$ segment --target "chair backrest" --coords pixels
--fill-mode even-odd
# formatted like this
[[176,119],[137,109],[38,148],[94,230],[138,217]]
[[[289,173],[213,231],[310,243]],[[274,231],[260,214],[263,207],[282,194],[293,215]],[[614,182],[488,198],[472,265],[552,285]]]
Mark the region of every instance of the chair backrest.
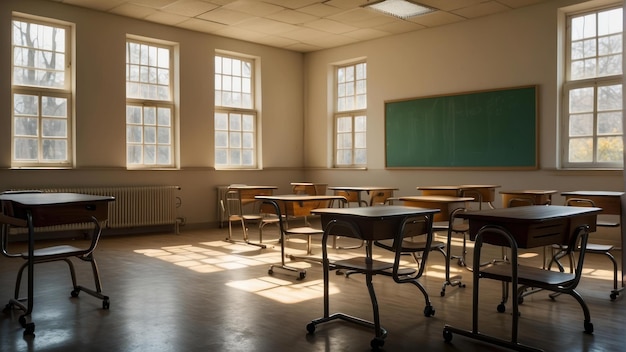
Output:
[[325,195],[327,186],[326,184],[318,183],[296,183],[292,185],[292,190],[294,194],[318,195]]
[[370,200],[369,205],[372,206],[383,205],[387,205],[388,203],[388,199],[393,197],[394,195],[394,191],[392,190],[382,190],[378,191],[372,191],[370,195]]
[[511,198],[508,203],[508,207],[514,207],[525,206],[534,205],[534,203],[532,199],[530,198]]
[[243,215],[243,208],[239,194],[238,190],[231,189],[226,192],[225,197],[222,201],[223,210],[224,210],[228,217],[239,216]]
[[[341,196],[345,198],[346,198],[345,206],[350,206],[350,203],[357,203],[357,206],[366,205],[368,204],[364,200],[360,200],[359,193],[359,191],[334,190],[333,194],[337,196]],[[344,203],[340,202],[338,206],[342,207]]]
[[590,199],[582,198],[570,198],[566,200],[565,205],[567,206],[588,207],[595,207],[595,203]]

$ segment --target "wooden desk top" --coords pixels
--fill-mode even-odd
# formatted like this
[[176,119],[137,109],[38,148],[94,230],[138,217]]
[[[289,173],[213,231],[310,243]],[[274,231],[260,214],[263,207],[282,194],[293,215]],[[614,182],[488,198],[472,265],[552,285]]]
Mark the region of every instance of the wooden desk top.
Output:
[[399,189],[397,187],[393,187],[371,186],[329,186],[328,189],[333,190],[354,191],[363,191],[368,192],[372,191],[397,190]]
[[472,197],[461,197],[441,195],[418,195],[416,196],[402,196],[398,198],[400,201],[417,202],[440,203],[450,203],[471,201],[475,199]]
[[523,195],[546,195],[553,194],[559,192],[556,190],[513,190],[511,191],[501,191],[498,193],[502,194]]
[[518,207],[490,209],[479,211],[470,211],[460,214],[459,217],[470,219],[480,219],[488,221],[506,221],[512,223],[539,222],[543,222],[556,219],[565,218],[578,215],[598,213],[602,211],[602,208],[584,207],[579,207],[552,205],[539,205],[535,206],[522,206]]
[[[0,195],[0,201],[3,205],[4,211],[3,215],[17,219],[27,220],[29,212],[32,216],[33,226],[38,227],[87,222],[91,222],[93,216],[99,221],[105,221],[108,217],[108,202],[116,200],[111,196],[103,196],[72,193],[12,193]],[[14,226],[21,226],[15,223]]]
[[[378,240],[395,238],[401,228],[402,224],[406,218],[417,216],[426,216],[438,213],[439,209],[432,209],[404,206],[381,206],[377,207],[332,208],[313,209],[311,213],[321,216],[322,226],[325,228],[328,223],[333,220],[345,221],[353,223],[357,228],[360,233],[361,238],[365,240]],[[355,237],[350,231],[338,233],[332,233],[336,235]]]
[[16,193],[0,194],[0,201],[7,201],[26,207],[34,207],[54,205],[60,205],[72,203],[103,201],[112,201],[116,199],[111,196],[107,196],[91,195],[75,193],[49,193],[44,192],[40,193]]
[[583,197],[587,196],[608,197],[620,197],[625,194],[624,192],[614,191],[569,191],[565,192],[561,192],[561,195],[566,196],[578,196]]
[[346,199],[342,196],[330,195],[316,195],[294,194],[285,194],[283,195],[259,195],[255,197],[256,199],[267,200],[282,201],[293,202],[316,201],[328,200],[339,199]]
[[497,188],[502,187],[499,185],[445,185],[441,186],[419,186],[415,188],[418,190],[456,190],[477,189],[481,189],[485,188],[486,189]]
[[279,187],[275,186],[255,185],[232,185],[228,187],[229,189],[240,190],[248,190],[267,189],[276,189]]
[[[457,216],[470,220],[470,238],[473,240],[480,229],[486,225],[498,225],[504,227],[512,234],[520,248],[527,248],[543,246],[554,244],[567,244],[569,237],[576,227],[583,225],[588,225],[591,232],[595,231],[597,214],[601,212],[602,208],[550,205],[537,205],[506,208],[489,209],[480,211],[472,211],[461,213]],[[508,244],[500,238],[492,239],[485,238],[485,242],[503,246]]]

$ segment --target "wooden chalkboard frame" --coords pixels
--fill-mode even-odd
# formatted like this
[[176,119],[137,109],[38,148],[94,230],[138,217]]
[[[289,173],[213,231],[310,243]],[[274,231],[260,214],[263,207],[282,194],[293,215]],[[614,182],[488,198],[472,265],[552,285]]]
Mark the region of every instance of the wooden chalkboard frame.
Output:
[[432,169],[527,170],[538,169],[539,134],[538,127],[538,85],[524,86],[385,101],[385,168],[390,169]]

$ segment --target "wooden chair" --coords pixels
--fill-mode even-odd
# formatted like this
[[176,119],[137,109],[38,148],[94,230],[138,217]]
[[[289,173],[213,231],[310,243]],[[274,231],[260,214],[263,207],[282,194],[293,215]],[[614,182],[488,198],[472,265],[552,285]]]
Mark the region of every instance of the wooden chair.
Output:
[[[361,206],[367,206],[368,204],[365,200],[361,200],[360,198],[359,191],[334,190],[334,195],[341,196],[345,197],[347,202],[345,204],[348,206],[355,203],[360,207]],[[339,206],[342,206],[341,202]]]
[[[606,245],[602,244],[588,243],[585,251],[590,254],[598,254],[606,256],[611,261],[613,268],[613,290],[610,296],[610,300],[615,300],[617,296],[616,291],[618,287],[618,267],[616,259],[611,252],[615,247],[612,245]],[[567,246],[554,244],[552,247],[553,251],[553,255],[552,259],[548,265],[548,270],[554,262],[562,273],[564,270],[563,266],[559,260],[565,256],[568,256],[570,263],[570,270],[573,270],[574,254],[578,249],[576,248],[572,251],[567,252]],[[566,202],[566,206],[595,207],[595,203],[592,200],[583,198],[569,198]],[[619,226],[619,223],[598,222],[597,227],[615,227]],[[553,298],[557,295],[551,295]]]
[[392,190],[383,190],[381,191],[372,191],[370,195],[369,206],[388,205],[392,200],[394,195],[394,191]]

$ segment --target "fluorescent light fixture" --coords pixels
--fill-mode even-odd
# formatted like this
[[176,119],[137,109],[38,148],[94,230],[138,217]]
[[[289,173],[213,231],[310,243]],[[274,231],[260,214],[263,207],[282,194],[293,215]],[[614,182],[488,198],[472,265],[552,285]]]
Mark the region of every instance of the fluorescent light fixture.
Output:
[[436,9],[423,5],[418,4],[408,0],[384,0],[378,1],[363,6],[377,11],[403,19],[420,15],[436,11]]

